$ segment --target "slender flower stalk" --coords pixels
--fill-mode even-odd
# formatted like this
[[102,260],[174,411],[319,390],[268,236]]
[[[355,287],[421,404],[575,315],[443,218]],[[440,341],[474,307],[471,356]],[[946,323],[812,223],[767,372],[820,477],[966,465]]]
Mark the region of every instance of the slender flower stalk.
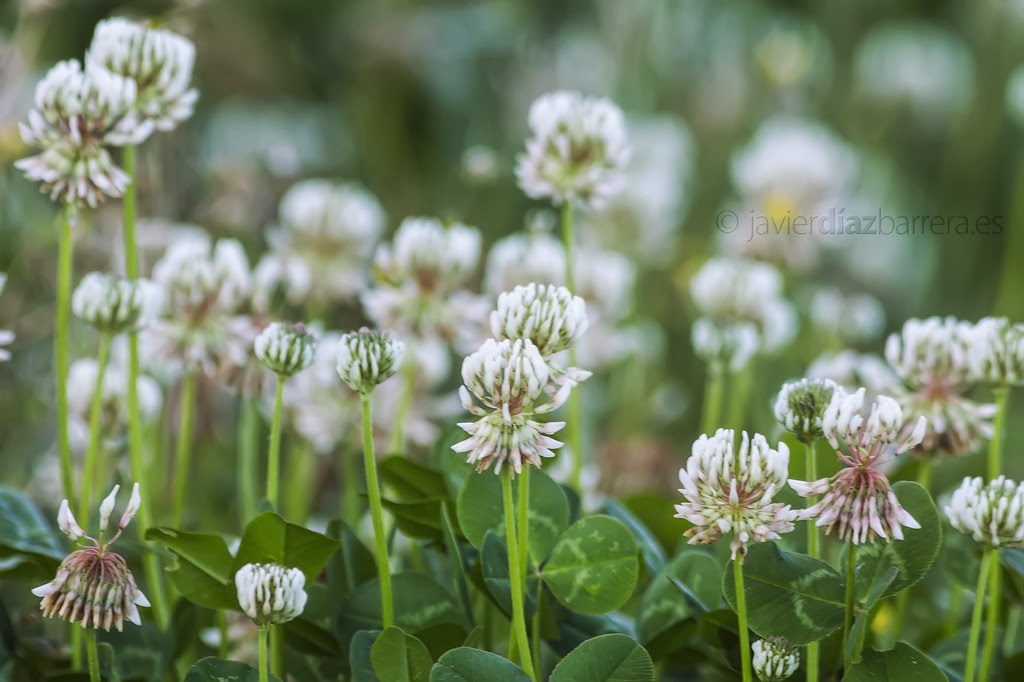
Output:
[[531,680],[537,680],[534,670],[526,628],[524,602],[525,586],[522,579],[519,551],[526,548],[520,548],[517,536],[512,490],[512,471],[508,470],[501,477],[506,542],[508,550],[508,564],[513,614],[513,626],[521,665]]
[[529,509],[530,487],[530,467],[525,467],[519,476],[518,495],[518,514],[517,525],[518,535],[517,540],[520,550],[520,570],[524,587],[527,583],[527,579],[529,560]]
[[739,557],[733,561],[734,585],[735,589],[741,656],[741,669],[743,682],[752,682],[753,678],[752,671],[751,648],[749,635],[743,567],[743,558]]
[[259,682],[269,682],[269,650],[268,642],[270,626],[263,626],[258,628],[258,666]]
[[[996,566],[997,554],[994,549],[986,549],[984,552],[975,592],[975,600],[972,613],[965,667],[964,682],[974,682],[978,659],[978,652],[981,626],[983,618],[983,611],[986,589],[989,583],[991,574]],[[989,599],[997,599],[996,595],[990,595]],[[982,680],[987,679],[981,676]]]
[[[843,636],[843,650],[849,654],[849,650],[847,646],[852,627],[856,600],[855,580],[856,568],[856,546],[855,542],[848,542],[845,583],[845,602]],[[847,654],[844,658],[844,666],[848,669],[852,661]]]
[[109,334],[101,334],[98,353],[98,369],[90,407],[89,430],[89,438],[85,458],[83,488],[79,506],[79,515],[85,528],[89,526],[89,510],[91,506],[91,491],[96,482],[101,444],[101,421],[103,401],[103,389],[111,342]]
[[70,314],[71,285],[73,262],[73,226],[75,207],[68,203],[63,213],[63,220],[59,232],[55,342],[55,364],[57,431],[58,448],[61,465],[61,477],[64,496],[70,500],[75,500],[70,439],[68,429],[68,414],[67,377],[69,365],[68,346],[68,329]]
[[364,460],[372,522],[374,530],[379,579],[381,592],[382,614],[383,627],[386,629],[394,624],[394,611],[386,533],[384,526],[381,497],[377,473],[373,439],[373,430],[370,395],[366,394],[361,399]]
[[405,422],[412,404],[415,388],[417,365],[414,358],[410,355],[405,360],[402,365],[400,376],[402,383],[398,406],[392,430],[389,448],[389,454],[407,454],[405,428]]
[[[979,673],[979,679],[985,680],[989,679],[994,658],[996,637],[1000,616],[1001,598],[1001,572],[998,568],[1000,560],[1000,550],[997,548],[990,551],[995,555],[994,561],[996,568],[990,572],[988,591],[989,597],[987,608],[984,642]],[[993,387],[997,409],[993,424],[994,428],[989,448],[987,462],[989,479],[997,479],[1002,473],[1002,453],[1009,388],[1006,384]]]
[[[575,490],[580,490],[582,473],[584,465],[582,422],[582,407],[578,391],[569,396],[567,440],[572,457],[572,466],[570,478],[570,484]],[[562,230],[565,253],[565,282],[569,291],[575,291],[574,271],[573,267],[574,223],[572,202],[566,201],[562,208]],[[572,345],[569,349],[569,365],[575,367],[577,363],[576,350]]]
[[174,527],[180,527],[183,519],[189,481],[190,464],[193,447],[193,439],[194,417],[197,395],[197,372],[190,368],[185,374],[181,383],[176,448],[174,482],[175,487],[172,514],[173,523]]
[[712,432],[721,421],[722,403],[724,395],[724,370],[721,362],[713,361],[708,363],[706,385],[702,409],[701,430],[704,434]]
[[90,682],[101,682],[98,650],[95,630],[89,628],[85,633],[86,647],[89,675]]
[[240,520],[242,527],[255,516],[258,504],[256,463],[258,452],[258,444],[260,421],[257,402],[254,398],[242,396],[240,406],[240,415],[238,423],[238,442],[237,485],[239,493],[239,502]]
[[[805,673],[807,682],[818,682],[819,676],[820,650],[820,643],[816,641],[808,644],[806,648],[806,660]],[[808,556],[817,559],[821,559],[820,544],[820,537],[818,529],[815,523],[807,523],[807,540]],[[805,444],[805,470],[809,480],[817,480],[817,465],[813,439]],[[810,497],[807,505],[812,506],[817,503],[817,497]]]
[[278,508],[279,498],[280,454],[284,380],[278,375],[275,382],[275,393],[274,404],[269,441],[267,468],[266,497],[274,508]]

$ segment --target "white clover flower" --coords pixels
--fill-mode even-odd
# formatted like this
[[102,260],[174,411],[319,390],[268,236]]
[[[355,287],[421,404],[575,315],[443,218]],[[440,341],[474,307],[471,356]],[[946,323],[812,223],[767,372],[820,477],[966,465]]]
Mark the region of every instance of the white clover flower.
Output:
[[289,302],[297,305],[308,299],[318,302],[352,299],[366,284],[370,258],[385,225],[385,214],[377,198],[360,184],[317,179],[299,181],[287,191],[280,201],[278,210],[281,227],[267,232],[272,251],[266,258],[277,261],[276,268],[284,282]]
[[828,379],[805,379],[784,384],[777,397],[774,407],[775,418],[788,430],[793,433],[803,442],[810,442],[823,435],[822,426],[823,415],[835,394],[844,391],[839,385]]
[[[11,359],[11,353],[3,347],[12,343],[15,337],[14,332],[6,329],[0,329],[0,362],[5,362]],[[7,277],[7,273],[0,273],[0,293],[2,293],[6,283]]]
[[876,396],[867,415],[864,410],[866,389],[862,388],[853,393],[837,392],[833,396],[822,418],[823,433],[845,466],[834,476],[811,482],[789,481],[790,486],[802,497],[821,497],[820,501],[801,512],[800,519],[812,520],[828,534],[835,530],[839,539],[857,544],[872,542],[875,538],[903,540],[902,527],[920,528],[920,524],[901,506],[883,470],[890,459],[918,445],[924,437],[927,423],[923,416],[912,423],[905,423],[902,409],[896,401],[886,396]]
[[251,275],[246,255],[239,241],[232,239],[222,239],[213,244],[204,236],[192,238],[183,238],[171,244],[164,255],[153,267],[152,278],[164,290],[167,312],[179,316],[205,316],[212,312],[235,312],[248,298],[251,291]]
[[73,293],[71,303],[72,310],[77,317],[104,333],[115,334],[136,330],[151,322],[159,313],[160,295],[158,287],[151,282],[144,280],[127,280],[108,273],[94,272],[85,275]]
[[315,336],[306,329],[304,325],[290,325],[274,322],[267,326],[257,337],[254,343],[254,351],[259,360],[271,370],[280,376],[289,377],[311,366],[317,351],[317,341]]
[[299,305],[306,300],[313,288],[313,274],[304,261],[296,258],[283,257],[273,252],[265,253],[252,272],[252,309],[259,314],[267,314],[285,302],[294,305]]
[[[337,370],[337,357],[342,334],[334,332],[319,334],[320,339],[313,363],[307,370],[299,373],[284,385],[284,398],[285,418],[293,429],[313,446],[317,453],[326,454],[333,452],[343,441],[356,419],[359,407],[358,398],[349,391],[339,390],[339,376]],[[373,413],[375,420],[381,410],[374,409]]]
[[998,385],[1024,385],[1024,324],[1012,324],[1005,318],[987,317],[982,319],[975,325],[969,338],[967,359],[972,380]]
[[760,347],[760,337],[755,326],[750,323],[737,323],[720,325],[705,316],[696,320],[691,329],[691,341],[697,355],[710,366],[720,367],[732,372],[737,372],[745,367]]
[[931,391],[952,390],[971,382],[972,376],[969,355],[974,328],[970,324],[951,317],[931,317],[924,319],[910,319],[905,322],[900,333],[894,333],[887,339],[885,351],[886,359],[900,377],[913,389],[926,389]]
[[788,476],[789,448],[781,441],[776,449],[771,448],[764,436],[755,433],[751,439],[744,430],[738,453],[734,446],[734,430],[719,428],[712,437],[702,434],[694,443],[685,467],[678,471],[685,503],[675,505],[676,516],[695,525],[684,533],[690,544],[712,544],[731,533],[731,558],[742,560],[748,544],[779,539],[782,534],[792,531],[798,513],[785,504],[773,502],[774,496],[785,486]]
[[560,241],[546,233],[517,233],[494,242],[486,260],[484,281],[487,293],[495,297],[506,291],[510,291],[516,286],[530,283],[564,285],[565,251]]
[[797,670],[800,664],[799,653],[797,649],[789,646],[785,640],[770,638],[755,641],[752,645],[752,665],[755,673],[761,682],[780,682],[792,676]]
[[1024,483],[1019,484],[1001,475],[987,484],[979,477],[965,477],[943,509],[953,527],[978,542],[992,548],[1024,548]]
[[550,356],[566,350],[575,344],[587,329],[586,305],[581,297],[575,296],[564,287],[531,283],[525,286],[518,286],[509,292],[502,293],[498,298],[497,309],[491,313],[490,320],[491,331],[496,339],[530,339],[542,356]]
[[876,340],[883,330],[885,325],[885,312],[880,302],[875,298],[866,294],[847,295],[837,288],[827,288],[816,291],[810,305],[810,316],[812,324],[820,333],[843,342],[855,344]]
[[137,606],[149,607],[150,603],[138,587],[124,559],[110,548],[116,541],[140,508],[141,501],[138,483],[135,483],[127,506],[112,537],[105,541],[103,537],[114,507],[118,486],[100,503],[99,540],[90,537],[77,523],[66,499],[61,502],[58,514],[58,525],[61,531],[77,544],[82,538],[92,543],[69,554],[61,563],[53,580],[32,590],[33,595],[41,598],[40,609],[45,617],[62,619],[70,623],[80,622],[83,627],[108,630],[113,626],[121,632],[125,618],[136,625],[142,625]]
[[301,570],[276,564],[249,563],[238,569],[234,577],[239,605],[244,613],[261,627],[289,622],[299,616],[303,611],[307,601],[307,595],[305,591],[305,576]]
[[[126,356],[116,344],[105,372],[101,389],[101,410],[100,433],[107,447],[116,447],[126,439],[129,419],[127,399],[129,376]],[[92,399],[99,373],[99,364],[95,358],[82,358],[71,363],[68,373],[68,428],[73,450],[84,451],[88,444],[90,433],[90,415]],[[136,383],[141,419],[148,425],[158,416],[163,404],[163,395],[159,384],[150,376],[141,373],[137,378]]]
[[404,220],[396,231],[391,245],[385,244],[380,246],[375,257],[375,264],[386,280],[393,283],[400,283],[410,280],[415,281],[422,292],[446,292],[463,285],[476,268],[480,259],[481,239],[478,229],[458,223],[447,227],[437,218],[411,217]]
[[157,130],[166,131],[172,130],[181,122],[190,118],[199,93],[190,87],[195,58],[195,46],[187,39],[170,31],[144,26],[117,16],[97,23],[91,44],[86,55],[86,64],[103,68],[133,81],[137,88],[136,108],[144,119],[150,121]]
[[837,353],[827,353],[820,356],[811,364],[806,373],[808,378],[826,378],[834,381],[850,391],[854,391],[859,387],[866,387],[869,393],[893,395],[903,390],[902,383],[887,363],[881,357],[870,354],[859,354],[852,351],[842,351]]
[[475,422],[457,424],[471,436],[451,448],[457,453],[469,453],[467,462],[476,463],[478,472],[494,466],[497,474],[507,461],[514,474],[521,472],[523,462],[539,467],[541,458],[554,456],[552,450],[561,447],[562,443],[549,437],[564,427],[564,422],[539,423],[531,419],[532,415],[548,413],[564,403],[573,384],[567,382],[546,403],[538,404],[550,381],[549,367],[531,340],[499,341],[488,339],[479,350],[465,358],[462,369],[463,385],[458,392],[466,410],[482,418]]
[[36,86],[34,109],[29,112],[27,122],[18,125],[26,145],[42,148],[41,154],[17,161],[14,165],[24,172],[28,179],[43,182],[42,189],[50,194],[51,199],[81,206],[96,207],[104,197],[121,197],[130,179],[113,161],[107,147],[136,144],[146,139],[152,130],[152,124],[138,119],[135,112],[136,88],[134,82],[97,67],[82,68],[77,59],[57,63]]
[[356,332],[348,333],[342,336],[337,346],[337,373],[352,390],[364,396],[369,395],[375,387],[390,378],[397,372],[402,360],[404,348],[403,343],[387,333],[363,328]]
[[529,111],[528,120],[532,135],[526,144],[526,152],[518,157],[516,171],[520,187],[530,198],[549,198],[557,205],[567,202],[578,202],[593,208],[600,208],[613,196],[619,193],[625,185],[624,169],[631,158],[623,112],[608,99],[585,97],[577,92],[558,91],[544,95],[533,102]]
[[929,458],[944,456],[957,456],[974,452],[992,437],[994,431],[993,420],[999,408],[993,403],[977,403],[961,396],[952,391],[941,390],[937,391],[921,390],[914,392],[899,392],[895,394],[904,412],[905,421],[911,422],[920,417],[927,420],[927,427],[923,439],[912,451],[915,456]]

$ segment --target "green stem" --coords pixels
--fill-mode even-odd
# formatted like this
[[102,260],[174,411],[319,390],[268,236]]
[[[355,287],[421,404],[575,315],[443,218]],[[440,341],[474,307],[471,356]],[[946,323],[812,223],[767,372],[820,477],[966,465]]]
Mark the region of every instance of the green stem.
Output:
[[995,552],[990,549],[985,549],[976,587],[966,658],[964,682],[973,682],[977,661],[977,657],[986,587],[989,581],[989,574],[992,568]]
[[103,385],[108,362],[111,340],[110,335],[101,333],[98,354],[98,367],[96,380],[91,401],[89,425],[89,438],[84,465],[84,479],[78,512],[78,518],[83,527],[88,531],[92,501],[92,492],[97,483],[98,465],[101,436],[101,421],[103,402]]
[[924,459],[919,461],[919,466],[917,474],[917,483],[927,490],[930,490],[932,479],[933,481],[934,461],[930,459]]
[[72,458],[68,426],[68,415],[67,378],[69,365],[68,350],[68,331],[70,316],[70,302],[73,259],[73,245],[72,218],[75,208],[69,204],[65,209],[62,224],[59,230],[57,288],[57,295],[55,316],[54,361],[56,392],[57,441],[61,467],[61,477],[64,496],[74,509],[75,503]]
[[412,404],[416,378],[416,363],[411,354],[407,354],[402,365],[401,378],[402,386],[389,445],[389,454],[408,454],[406,450],[405,423]]
[[[145,542],[145,533],[153,524],[150,472],[144,460],[143,431],[139,405],[138,388],[139,364],[138,335],[132,332],[128,337],[129,369],[127,398],[128,410],[128,437],[130,465],[132,478],[140,487],[141,504],[135,526],[140,540]],[[130,181],[123,195],[123,235],[126,278],[134,280],[139,278],[136,239],[135,147],[130,145],[123,148],[122,166]],[[166,590],[158,557],[152,550],[143,554],[143,566],[149,588],[146,593],[151,600],[154,617],[159,628],[165,631],[171,621]],[[153,462],[151,468],[161,472],[165,471],[163,462]]]
[[728,413],[726,422],[727,428],[735,429],[737,434],[744,430],[744,424],[752,385],[753,373],[752,367],[749,363],[746,367],[732,374],[732,382]]
[[100,682],[101,680],[96,631],[94,628],[87,628],[85,634],[89,676],[90,682]]
[[284,502],[284,515],[299,524],[304,524],[308,517],[315,499],[316,483],[316,458],[305,439],[291,438],[289,442],[289,453],[286,466],[286,481],[285,485],[286,495]]
[[514,630],[521,665],[531,680],[536,681],[527,633],[524,606],[524,586],[520,570],[519,545],[517,539],[515,515],[511,483],[512,472],[509,470],[501,475],[506,542],[508,550],[508,558],[513,616],[512,626]]
[[1007,386],[998,386],[993,389],[997,408],[993,423],[993,434],[990,442],[988,456],[988,479],[996,479],[1002,472],[1002,443],[1005,430],[1005,421],[1009,391]]
[[287,680],[286,674],[284,650],[283,625],[274,625],[269,628],[270,662],[270,666],[271,672],[282,680]]
[[275,510],[278,509],[279,495],[280,455],[284,377],[277,375],[274,404],[269,441],[269,447],[266,477],[267,475],[266,494],[267,498]]
[[998,630],[1001,601],[1001,591],[1000,549],[989,550],[993,558],[989,577],[987,613],[983,648],[979,673],[979,679],[984,680],[992,679],[991,672],[994,659],[996,636]]
[[260,626],[258,630],[258,660],[259,682],[269,682],[268,641],[269,627],[265,626]]
[[[855,603],[856,585],[855,581],[856,567],[856,552],[857,546],[851,542],[848,545],[845,585],[845,604],[843,634],[843,650],[848,651],[846,644],[849,638],[851,632],[853,621]],[[848,665],[849,661],[844,661],[844,665]]]
[[175,493],[172,518],[174,527],[181,527],[189,482],[190,464],[193,447],[193,427],[197,385],[197,375],[195,370],[189,369],[184,375],[181,386],[175,462]]
[[368,494],[375,539],[378,572],[381,594],[383,628],[394,625],[394,612],[390,569],[387,545],[387,534],[384,525],[380,490],[378,481],[374,449],[371,404],[371,394],[363,394],[362,399],[362,419],[364,462]]
[[720,425],[724,387],[724,373],[720,363],[714,362],[708,365],[704,402],[702,410],[701,430],[704,434],[713,435],[715,431]]
[[571,292],[575,293],[574,267],[573,259],[574,247],[574,218],[572,206],[570,202],[565,202],[562,207],[561,212],[562,233],[564,252],[565,250],[565,286]]
[[742,564],[742,559],[733,560],[734,584],[735,588],[741,656],[741,666],[743,682],[752,682],[751,649],[749,635],[744,580]]
[[[578,491],[580,488],[584,459],[582,441],[582,407],[580,402],[579,387],[570,394],[568,408],[569,412],[568,419],[567,441],[569,446],[572,458],[572,465],[570,477],[570,485]],[[565,262],[565,286],[571,292],[575,293],[574,265],[573,261],[574,251],[574,217],[571,202],[564,202],[561,212],[562,233]],[[576,348],[569,348],[569,366],[576,366]]]
[[[818,682],[820,662],[820,642],[812,642],[806,646],[806,658],[805,673],[807,682]],[[813,438],[805,443],[805,475],[809,481],[817,481],[817,467]],[[819,530],[812,519],[807,526],[807,539],[808,555],[816,559],[820,559],[820,543]],[[814,505],[818,499],[810,498],[807,502],[808,506]]]
[[1011,605],[1007,615],[1007,626],[1005,632],[1002,649],[1003,655],[1008,656],[1013,653],[1021,623],[1022,611],[1017,605]]
[[359,488],[357,483],[358,475],[358,462],[354,446],[346,443],[342,445],[341,457],[342,461],[342,517],[348,525],[354,528],[358,522],[360,515]]
[[218,652],[219,657],[226,660],[229,656],[228,627],[228,620],[227,611],[218,608],[217,613],[217,621],[219,633]]
[[532,641],[531,643],[534,669],[540,677],[543,673],[541,657],[542,655],[541,622],[542,614],[543,582],[538,579],[536,593],[536,609],[533,615],[531,633]]
[[240,416],[238,424],[238,445],[237,485],[238,489],[240,518],[242,528],[256,515],[258,503],[256,463],[257,459],[260,421],[256,399],[243,397],[240,406]]
[[525,464],[519,476],[518,495],[518,516],[517,527],[518,533],[517,542],[520,549],[520,573],[522,577],[523,584],[526,585],[529,560],[529,521],[530,469],[530,464]]

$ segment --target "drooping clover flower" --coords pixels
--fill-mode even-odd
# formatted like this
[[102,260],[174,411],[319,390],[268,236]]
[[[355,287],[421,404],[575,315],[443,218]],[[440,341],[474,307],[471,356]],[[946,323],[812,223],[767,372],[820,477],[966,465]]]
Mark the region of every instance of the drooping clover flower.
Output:
[[92,272],[85,275],[73,293],[71,303],[73,314],[103,333],[116,334],[138,330],[156,317],[159,312],[160,296],[158,287],[147,280],[127,280],[108,273]]
[[91,44],[86,55],[86,66],[103,68],[133,81],[137,89],[135,108],[143,119],[149,121],[157,130],[169,131],[191,116],[199,93],[190,87],[195,58],[195,47],[191,41],[173,32],[135,23],[123,18],[115,17],[97,23]]
[[338,375],[355,392],[363,396],[369,395],[379,385],[394,375],[400,366],[404,349],[404,344],[388,333],[363,328],[358,331],[344,334],[338,342],[336,367]]
[[528,121],[532,136],[526,143],[526,152],[518,157],[516,172],[520,187],[530,198],[550,198],[555,205],[571,202],[578,202],[593,208],[599,208],[625,187],[624,169],[631,158],[623,112],[609,99],[586,97],[578,92],[560,91],[542,95],[531,104]]
[[786,485],[788,476],[789,448],[782,442],[773,450],[763,435],[742,433],[739,451],[735,451],[734,430],[719,428],[712,437],[703,434],[694,442],[686,467],[678,470],[685,502],[675,505],[677,518],[684,519],[695,525],[684,533],[690,544],[712,544],[731,534],[730,548],[733,559],[743,558],[748,544],[776,540],[784,533],[792,531],[799,514],[788,505],[773,501],[774,496]]
[[813,520],[830,535],[834,530],[839,538],[857,544],[872,542],[875,538],[903,540],[902,527],[920,528],[920,524],[901,506],[883,469],[891,458],[908,450],[921,442],[926,428],[926,418],[920,417],[908,425],[904,420],[904,413],[896,401],[886,396],[876,396],[868,412],[864,412],[865,388],[850,394],[839,392],[833,395],[822,419],[823,433],[845,466],[833,476],[810,482],[790,480],[789,485],[803,497],[822,496],[819,501],[801,513],[801,519]]
[[987,484],[979,477],[966,477],[945,506],[944,511],[951,524],[959,531],[990,548],[1024,548],[1024,483],[1019,484],[1001,475]]
[[753,655],[752,660],[753,670],[761,682],[780,682],[789,678],[796,672],[800,665],[799,653],[797,649],[788,645],[784,639],[778,638],[771,638],[755,641],[751,646]]
[[270,370],[282,377],[289,377],[311,366],[317,351],[317,341],[315,336],[302,325],[289,325],[276,322],[267,326],[257,337],[254,343],[254,350],[257,357]]
[[309,302],[320,304],[351,300],[366,286],[371,255],[384,228],[385,214],[377,198],[362,185],[321,179],[310,179],[297,182],[281,198],[278,209],[280,227],[269,230],[267,236],[271,249],[258,266],[259,281],[276,284],[288,302],[297,305]]
[[1005,318],[997,317],[985,317],[975,324],[968,346],[967,359],[973,381],[999,386],[1018,385],[1024,384],[1024,324],[1014,324]]
[[[5,362],[11,359],[11,353],[3,347],[12,343],[15,337],[14,332],[6,329],[0,329],[0,362]],[[0,293],[2,293],[7,279],[6,273],[0,273]]]
[[27,122],[18,125],[25,143],[43,150],[38,155],[19,160],[15,164],[30,180],[43,182],[42,188],[53,200],[81,206],[96,207],[105,197],[121,197],[130,179],[112,160],[108,147],[136,144],[146,139],[152,130],[152,124],[138,118],[136,110],[136,87],[134,82],[96,66],[87,66],[84,70],[76,59],[56,63],[36,87],[34,108],[29,112]]
[[823,436],[822,421],[824,414],[834,395],[844,392],[841,387],[829,379],[804,379],[784,384],[777,397],[774,407],[775,418],[802,442],[808,443]]
[[260,627],[285,623],[290,621],[302,614],[307,601],[307,595],[305,591],[305,576],[300,569],[274,564],[249,563],[239,568],[234,577],[239,605],[244,613],[248,616]]
[[80,622],[82,626],[109,631],[112,626],[121,632],[125,618],[136,625],[142,625],[137,606],[149,607],[149,601],[137,586],[133,576],[124,559],[110,549],[139,509],[141,501],[137,482],[116,530],[109,540],[104,539],[119,487],[115,485],[111,493],[100,504],[99,539],[92,538],[80,527],[72,514],[67,499],[62,501],[58,515],[58,524],[61,531],[76,543],[83,539],[93,543],[72,552],[62,561],[53,580],[32,590],[35,596],[42,598],[40,608],[46,617],[61,619],[71,623]]
[[992,419],[997,411],[996,405],[977,403],[964,397],[963,393],[975,380],[973,367],[977,365],[982,351],[974,339],[979,335],[974,326],[951,317],[907,320],[900,333],[891,334],[886,343],[886,359],[910,389],[895,394],[908,417],[924,416],[929,424],[923,439],[913,454],[931,458],[943,454],[954,456],[977,450],[993,433]]
[[550,437],[564,427],[564,422],[537,422],[532,417],[558,408],[567,400],[571,386],[567,383],[546,402],[540,402],[550,381],[549,367],[535,345],[529,340],[487,339],[479,350],[465,359],[462,368],[463,386],[458,390],[465,410],[481,418],[476,421],[457,424],[471,436],[451,447],[456,453],[468,453],[467,462],[476,464],[477,471],[483,471],[494,465],[496,475],[507,462],[513,475],[520,473],[524,463],[540,467],[541,458],[554,456],[552,450],[561,447],[562,443]]

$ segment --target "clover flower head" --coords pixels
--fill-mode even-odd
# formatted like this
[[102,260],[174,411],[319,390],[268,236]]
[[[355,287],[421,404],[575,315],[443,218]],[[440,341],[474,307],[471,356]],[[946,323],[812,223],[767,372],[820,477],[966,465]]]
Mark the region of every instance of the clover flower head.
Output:
[[36,86],[34,106],[25,122],[18,125],[25,144],[41,148],[40,154],[17,161],[14,165],[24,172],[28,179],[42,182],[42,189],[55,200],[78,206],[96,207],[103,198],[122,196],[130,179],[114,162],[107,147],[136,144],[146,139],[152,131],[152,124],[139,119],[135,113],[136,87],[134,82],[99,67],[87,66],[84,70],[76,59],[58,62]]
[[997,317],[985,317],[975,324],[969,345],[968,362],[973,380],[996,385],[1024,385],[1024,324],[1014,324],[1005,318]]
[[878,299],[866,294],[847,295],[837,288],[825,288],[816,292],[811,300],[810,309],[810,317],[813,325],[819,332],[848,343],[857,344],[875,340],[883,331],[886,318],[884,309]]
[[761,682],[780,682],[790,677],[798,670],[800,662],[799,652],[796,648],[789,646],[785,640],[780,638],[770,638],[755,641],[752,645],[752,664],[755,673]]
[[532,282],[540,284],[564,284],[565,252],[560,241],[546,233],[517,233],[496,241],[489,252],[485,266],[485,288],[489,294],[496,297],[506,291],[511,291],[516,285],[524,285]]
[[844,391],[839,385],[828,379],[805,379],[784,384],[777,397],[774,407],[775,418],[788,430],[793,433],[803,442],[809,442],[823,436],[822,421],[824,413],[836,393]]
[[936,391],[920,390],[912,392],[898,392],[896,396],[904,413],[905,422],[913,423],[920,417],[927,421],[925,433],[920,443],[913,448],[912,453],[915,457],[932,458],[944,456],[954,457],[975,452],[992,437],[994,430],[993,420],[998,409],[995,403],[977,403],[951,390]]
[[195,58],[195,47],[191,41],[173,32],[138,24],[123,18],[116,17],[98,22],[86,58],[86,64],[106,69],[134,82],[137,88],[136,110],[159,131],[173,130],[179,123],[190,118],[199,93],[190,87]]
[[560,91],[543,95],[534,101],[529,110],[528,121],[532,136],[526,143],[526,152],[518,157],[516,172],[520,187],[530,198],[549,198],[557,205],[569,202],[577,202],[598,209],[624,188],[626,181],[624,170],[631,157],[624,115],[620,109],[608,99],[587,97],[577,92]]
[[337,373],[352,390],[364,396],[370,395],[375,387],[390,378],[397,372],[403,356],[404,344],[388,333],[363,328],[358,331],[344,334],[337,344]]
[[305,591],[305,576],[300,569],[274,564],[249,563],[239,568],[234,577],[238,600],[243,612],[260,627],[289,622],[302,614],[307,601],[307,595]]
[[303,324],[291,325],[275,322],[267,326],[257,337],[254,343],[254,351],[259,360],[272,371],[283,377],[289,377],[309,367],[315,358],[317,347],[316,337]]
[[743,431],[738,453],[735,448],[733,429],[718,429],[713,436],[703,434],[693,444],[690,458],[679,473],[685,503],[675,505],[677,518],[684,519],[695,525],[684,533],[690,544],[711,544],[731,533],[730,549],[733,559],[742,558],[749,543],[776,540],[784,533],[792,531],[798,513],[785,504],[773,502],[774,496],[787,484],[789,451],[785,443],[779,443],[776,449],[771,448],[764,436],[755,433],[751,438]]
[[901,332],[890,335],[886,342],[885,357],[896,372],[912,389],[924,389],[935,392],[954,389],[971,381],[969,350],[974,330],[971,325],[951,317],[931,317],[924,319],[910,319],[905,322]]
[[990,548],[1024,548],[1024,483],[1017,483],[1003,476],[986,483],[979,477],[966,477],[954,492],[944,510],[949,522],[959,531]]
[[865,401],[866,391],[863,387],[852,393],[843,392],[834,394],[822,416],[822,430],[832,447],[838,450],[841,442],[846,445],[852,459],[859,463],[863,461],[872,465],[877,464],[883,455],[900,454],[919,444],[924,436],[927,424],[923,417],[908,425],[904,420],[903,410],[895,399],[882,395],[876,396],[869,409],[865,415]]
[[137,606],[149,607],[149,601],[137,586],[133,576],[124,559],[110,549],[138,511],[142,503],[137,482],[111,540],[103,541],[113,511],[119,486],[114,486],[113,491],[100,503],[99,539],[90,538],[78,524],[70,510],[67,499],[62,501],[58,514],[58,525],[61,531],[76,543],[83,539],[88,540],[91,544],[70,553],[61,563],[53,580],[32,590],[33,594],[42,599],[40,607],[46,617],[61,619],[71,623],[80,622],[82,626],[109,631],[112,626],[121,632],[125,618],[136,625],[142,625]]
[[691,341],[697,355],[710,366],[726,368],[734,373],[745,367],[759,349],[760,337],[755,326],[747,322],[724,324],[719,324],[707,317],[702,317],[695,321],[691,329]]
[[439,219],[423,217],[411,217],[404,219],[394,236],[392,244],[379,247],[375,260],[378,268],[388,281],[399,283],[410,280],[414,281],[420,290],[426,292],[447,292],[463,284],[476,268],[480,258],[481,236],[476,228],[457,223],[447,227]]
[[200,322],[216,312],[233,312],[249,297],[251,289],[251,275],[246,255],[241,244],[235,239],[222,239],[213,244],[208,238],[195,236],[181,239],[171,244],[164,255],[153,267],[153,280],[163,288],[168,313]]
[[103,333],[116,334],[136,330],[146,325],[157,316],[160,303],[160,289],[151,282],[144,280],[127,280],[108,273],[93,272],[86,274],[73,293],[71,303],[74,314]]
[[588,323],[585,304],[582,298],[573,295],[565,287],[532,283],[525,286],[517,286],[512,291],[503,293],[499,296],[496,310],[491,313],[490,324],[492,333],[496,339],[530,339],[543,357],[547,357],[571,348],[587,329]]

